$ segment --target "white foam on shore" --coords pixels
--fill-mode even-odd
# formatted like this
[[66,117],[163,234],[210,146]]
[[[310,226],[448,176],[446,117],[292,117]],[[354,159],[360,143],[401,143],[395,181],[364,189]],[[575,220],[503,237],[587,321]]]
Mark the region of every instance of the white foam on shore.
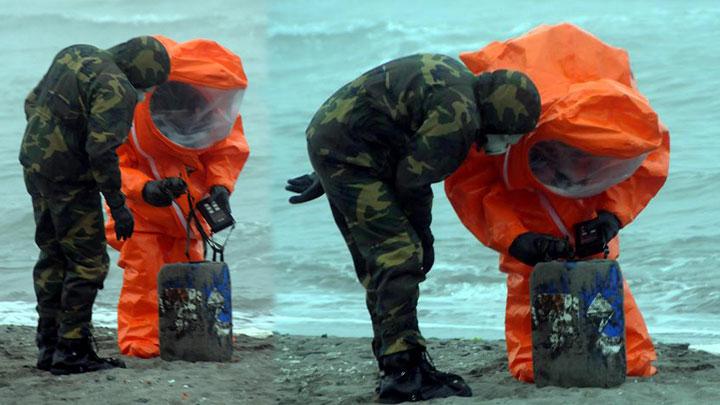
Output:
[[[0,301],[0,324],[30,326],[37,326],[37,314],[33,303],[18,301]],[[233,332],[236,334],[242,334],[258,338],[265,338],[272,335],[273,321],[272,316],[253,316],[250,314],[234,311],[233,314]],[[117,313],[113,310],[95,306],[93,313],[93,325],[97,327],[117,328]],[[254,320],[249,323],[248,319]]]
[[715,354],[720,354],[720,343],[716,343],[714,344],[694,344],[689,346],[690,348],[691,349],[704,351]]

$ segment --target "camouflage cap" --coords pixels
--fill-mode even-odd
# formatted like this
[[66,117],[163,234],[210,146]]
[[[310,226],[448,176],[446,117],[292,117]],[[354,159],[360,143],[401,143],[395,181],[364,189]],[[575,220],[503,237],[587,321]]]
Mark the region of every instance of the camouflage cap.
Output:
[[506,70],[495,70],[497,71],[483,73],[478,78],[476,89],[477,98],[484,125],[485,134],[523,134],[533,130],[538,122],[541,108],[540,95],[532,80],[526,75],[518,71]]
[[118,67],[123,71],[130,82],[136,89],[144,89],[164,83],[168,78],[170,71],[170,59],[167,51],[160,41],[150,36],[142,36],[131,39],[106,50],[113,55],[113,58]]

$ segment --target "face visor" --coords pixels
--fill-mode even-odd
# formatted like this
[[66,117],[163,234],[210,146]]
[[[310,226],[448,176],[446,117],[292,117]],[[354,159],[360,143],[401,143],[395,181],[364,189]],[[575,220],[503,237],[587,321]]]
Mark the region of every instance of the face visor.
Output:
[[171,81],[157,87],[153,93],[150,102],[150,113],[154,124],[161,133],[173,143],[182,147],[193,149],[204,149],[228,137],[237,118],[244,89],[219,89]]
[[571,198],[584,198],[599,194],[611,187],[629,178],[643,162],[648,153],[633,158],[625,159],[613,157],[596,156],[558,141],[542,141],[534,145],[529,152],[530,156],[529,162],[532,173],[537,180],[552,192],[558,195]]

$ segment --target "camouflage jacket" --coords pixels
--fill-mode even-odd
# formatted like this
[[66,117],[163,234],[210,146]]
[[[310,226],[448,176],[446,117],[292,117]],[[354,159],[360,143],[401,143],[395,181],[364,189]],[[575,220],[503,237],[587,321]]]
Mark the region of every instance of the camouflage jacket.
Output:
[[95,183],[111,206],[116,206],[125,200],[120,190],[121,178],[115,149],[124,142],[129,132],[137,99],[136,87],[143,86],[147,87],[164,82],[169,72],[169,61],[166,51],[158,41],[149,37],[139,37],[105,51],[89,45],[74,45],[61,50],[55,57],[47,73],[25,100],[25,109],[27,125],[21,146],[19,158],[27,173],[40,175],[61,187],[87,187]]
[[382,149],[393,170],[388,180],[394,181],[396,192],[411,220],[417,226],[429,226],[432,197],[431,184],[443,180],[457,169],[465,158],[472,144],[482,138],[480,115],[474,91],[477,79],[461,62],[447,56],[434,54],[418,54],[394,60],[372,69],[340,89],[322,106],[308,132],[308,137],[312,136],[313,126],[325,124],[333,120],[343,124],[370,149]]

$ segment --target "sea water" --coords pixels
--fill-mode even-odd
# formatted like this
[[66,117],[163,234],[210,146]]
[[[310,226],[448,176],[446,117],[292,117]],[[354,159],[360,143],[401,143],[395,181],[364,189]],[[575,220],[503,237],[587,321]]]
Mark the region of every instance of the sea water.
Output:
[[[31,3],[3,1],[0,17],[4,88],[0,96],[0,187],[0,253],[4,259],[0,267],[0,323],[33,323],[35,318],[31,271],[37,254],[30,201],[24,189],[17,153],[24,126],[22,99],[43,74],[55,52],[71,43],[89,43],[105,48],[135,35],[160,33],[180,41],[200,37],[216,40],[241,56],[250,82],[241,110],[251,154],[230,202],[238,225],[231,238],[226,256],[232,272],[236,329],[269,330],[287,333],[369,336],[371,332],[362,288],[355,278],[350,256],[335,226],[325,198],[299,206],[288,205],[285,179],[310,171],[303,132],[316,109],[336,89],[368,69],[393,58],[419,52],[437,52],[453,56],[522,34],[540,24],[575,23],[609,44],[627,49],[638,85],[670,130],[672,147],[670,175],[664,187],[634,222],[621,231],[622,245],[621,266],[655,340],[684,341],[707,347],[720,341],[720,96],[720,3],[714,0],[653,2],[649,1],[456,1],[452,2],[394,1],[337,2],[328,0],[187,2],[126,0],[101,2],[44,0]],[[427,336],[498,338],[504,336],[505,276],[498,271],[498,254],[480,244],[459,222],[438,183],[433,211],[433,229],[436,239],[436,264],[421,288],[419,315],[422,330]],[[113,326],[123,271],[113,264],[104,290],[99,295],[94,316],[95,324]]]

